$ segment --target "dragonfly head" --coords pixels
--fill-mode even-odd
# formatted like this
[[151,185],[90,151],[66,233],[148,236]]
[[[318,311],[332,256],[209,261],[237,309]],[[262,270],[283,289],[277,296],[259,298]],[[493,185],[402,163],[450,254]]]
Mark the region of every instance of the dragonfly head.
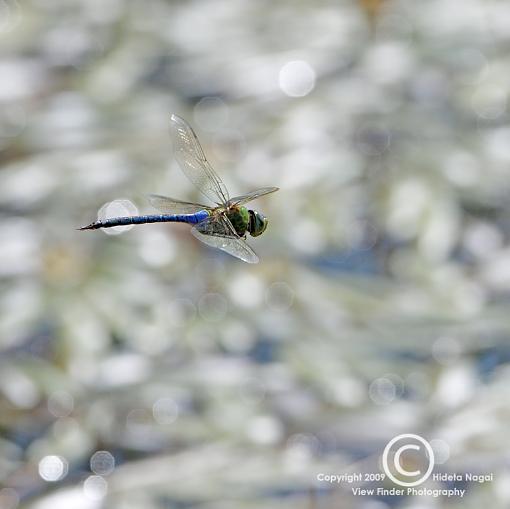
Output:
[[249,210],[249,215],[250,219],[249,221],[248,230],[252,237],[256,237],[262,234],[267,228],[268,220],[264,215],[256,211]]

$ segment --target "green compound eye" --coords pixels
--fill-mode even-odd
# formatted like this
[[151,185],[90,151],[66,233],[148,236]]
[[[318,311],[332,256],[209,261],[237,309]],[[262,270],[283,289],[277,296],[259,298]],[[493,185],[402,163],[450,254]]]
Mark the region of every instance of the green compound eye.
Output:
[[264,215],[256,211],[250,210],[250,218],[249,231],[252,237],[256,237],[262,234],[267,228],[268,220]]

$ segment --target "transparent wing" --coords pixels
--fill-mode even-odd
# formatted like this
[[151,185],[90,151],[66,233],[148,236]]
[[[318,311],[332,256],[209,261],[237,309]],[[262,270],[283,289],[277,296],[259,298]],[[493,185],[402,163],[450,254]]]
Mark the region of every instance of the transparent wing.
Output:
[[162,212],[168,214],[193,214],[202,210],[210,210],[210,207],[196,203],[186,202],[172,198],[160,195],[152,194],[148,196],[149,201],[153,207]]
[[250,193],[232,198],[229,202],[230,205],[236,204],[237,205],[242,205],[261,196],[280,190],[278,187],[267,187],[265,188],[261,188]]
[[224,184],[208,162],[196,135],[192,128],[181,118],[172,114],[170,125],[171,134],[176,158],[180,165],[183,172],[192,183],[208,198],[212,201],[220,205],[226,205],[229,200],[228,192]]
[[191,233],[200,241],[210,246],[221,250],[248,263],[258,263],[259,258],[249,245],[243,239],[239,237],[230,221],[225,216],[219,215],[213,215],[195,226],[191,229]]

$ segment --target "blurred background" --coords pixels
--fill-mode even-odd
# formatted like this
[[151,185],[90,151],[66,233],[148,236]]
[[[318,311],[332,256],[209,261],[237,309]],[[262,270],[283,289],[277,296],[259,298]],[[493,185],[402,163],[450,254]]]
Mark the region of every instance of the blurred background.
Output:
[[[364,508],[508,507],[510,500],[510,341],[510,224],[509,213],[510,133],[507,103],[510,78],[510,4],[503,0],[340,0],[301,1],[197,0],[193,1],[133,0],[0,0],[0,508],[113,509]],[[113,231],[76,232],[76,228],[101,217],[152,212],[145,197],[149,192],[202,201],[173,159],[168,129],[171,112],[183,116],[195,128],[212,163],[234,196],[262,186],[279,186],[281,190],[252,204],[271,219],[265,235],[249,241],[262,259],[253,267],[196,242],[186,225],[148,225]],[[318,482],[318,473],[380,472],[380,456],[387,442],[399,433],[418,433],[433,443],[438,471],[494,473],[494,482],[467,484],[465,498],[352,496],[352,485]],[[428,480],[422,488],[458,487]],[[393,484],[357,483],[363,487]]]

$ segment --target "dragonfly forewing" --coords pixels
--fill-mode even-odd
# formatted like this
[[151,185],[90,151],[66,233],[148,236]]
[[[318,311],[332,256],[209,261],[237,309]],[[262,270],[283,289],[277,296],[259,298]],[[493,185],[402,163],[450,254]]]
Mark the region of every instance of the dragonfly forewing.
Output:
[[205,196],[215,203],[222,205],[226,205],[229,200],[229,194],[223,182],[213,169],[207,159],[196,135],[192,128],[188,125],[186,121],[176,115],[172,115],[170,124],[171,128],[171,134],[174,147],[175,156],[179,163],[183,172],[187,177],[201,192]]
[[278,191],[280,189],[277,187],[264,187],[266,188],[261,188],[244,195],[238,196],[233,198],[229,200],[229,205],[242,205],[248,202],[265,195],[271,193]]

